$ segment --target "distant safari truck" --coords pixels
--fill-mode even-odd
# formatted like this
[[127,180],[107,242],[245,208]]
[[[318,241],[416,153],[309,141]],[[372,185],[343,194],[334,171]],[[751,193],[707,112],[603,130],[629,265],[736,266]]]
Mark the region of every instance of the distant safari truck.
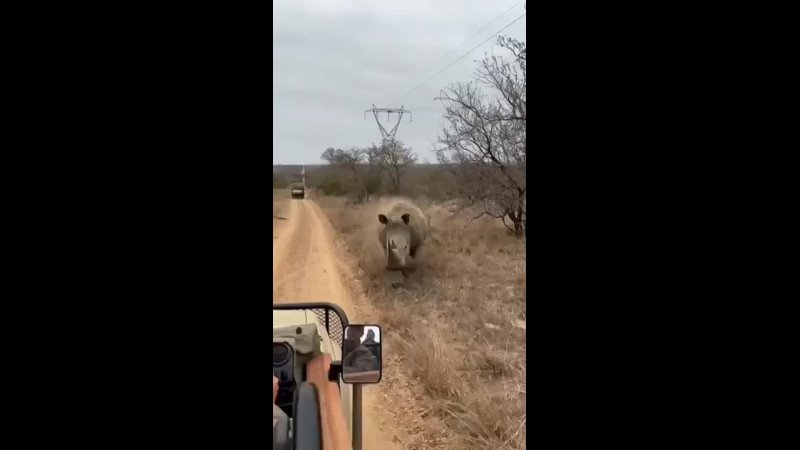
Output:
[[291,197],[294,199],[303,199],[305,195],[305,188],[303,185],[297,184],[299,185],[293,185],[291,188]]

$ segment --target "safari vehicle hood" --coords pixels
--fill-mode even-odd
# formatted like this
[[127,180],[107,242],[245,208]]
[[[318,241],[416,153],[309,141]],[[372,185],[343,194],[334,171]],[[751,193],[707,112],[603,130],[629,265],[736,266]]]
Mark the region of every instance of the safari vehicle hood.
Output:
[[[273,310],[273,337],[290,337],[286,335],[286,327],[301,327],[303,335],[320,339],[319,349],[324,353],[330,354],[333,360],[338,360],[341,356],[341,349],[329,336],[326,329],[319,320],[316,314],[310,310]],[[315,347],[314,343],[308,342],[303,342],[301,352],[305,352],[310,351],[312,347]],[[309,333],[309,326],[316,328],[316,333]]]
[[280,311],[273,311],[273,328],[277,328],[296,325],[304,325],[312,323],[318,323],[316,316],[311,310],[282,310]]

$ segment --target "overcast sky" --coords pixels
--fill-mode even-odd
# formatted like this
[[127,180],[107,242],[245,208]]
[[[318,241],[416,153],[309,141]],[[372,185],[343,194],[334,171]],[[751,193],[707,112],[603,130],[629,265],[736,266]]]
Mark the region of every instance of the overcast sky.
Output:
[[[442,105],[434,99],[442,88],[451,83],[472,80],[477,65],[474,61],[487,53],[501,54],[493,38],[429,82],[408,94],[404,94],[433,75],[525,12],[524,3],[517,0],[273,0],[273,164],[321,164],[320,154],[328,147],[365,147],[380,140],[380,132],[371,113],[364,119],[364,111],[374,104],[378,107],[404,107],[412,111],[412,122],[405,116],[396,136],[415,150],[422,160],[436,161],[431,149],[442,126]],[[500,33],[525,41],[526,27],[524,17]],[[381,119],[388,130],[393,126],[383,113]],[[513,8],[498,18],[500,14],[516,4]]]

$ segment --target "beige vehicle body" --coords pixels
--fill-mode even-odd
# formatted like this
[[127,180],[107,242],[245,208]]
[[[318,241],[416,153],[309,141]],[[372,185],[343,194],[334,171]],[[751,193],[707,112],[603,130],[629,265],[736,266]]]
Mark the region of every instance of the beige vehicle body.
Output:
[[[320,346],[321,353],[326,353],[331,355],[332,360],[337,361],[341,360],[341,346],[330,337],[325,327],[314,312],[306,309],[302,310],[273,310],[273,329],[292,326],[315,325],[318,333],[321,339]],[[353,385],[342,382],[341,375],[339,377],[339,384],[341,395],[342,412],[347,423],[348,432],[353,436],[353,425],[354,421],[353,412]]]

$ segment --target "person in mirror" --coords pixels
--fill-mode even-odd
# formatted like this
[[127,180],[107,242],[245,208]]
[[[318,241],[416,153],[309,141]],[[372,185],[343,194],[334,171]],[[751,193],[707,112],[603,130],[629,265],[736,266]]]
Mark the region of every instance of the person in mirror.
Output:
[[346,373],[370,371],[377,370],[377,360],[371,351],[360,342],[363,335],[363,327],[356,326],[352,326],[347,329],[347,336],[343,343],[343,349],[344,359],[342,363],[345,368]]
[[[372,352],[376,359],[376,363],[381,360],[380,353],[380,347],[379,342],[375,341],[376,335],[372,329],[368,329],[367,334],[367,338],[361,343],[364,345]],[[374,370],[379,370],[379,367],[376,366]]]
[[370,329],[370,330],[367,331],[367,336],[363,342],[363,345],[376,345],[377,343],[375,340],[375,335],[374,331]]

